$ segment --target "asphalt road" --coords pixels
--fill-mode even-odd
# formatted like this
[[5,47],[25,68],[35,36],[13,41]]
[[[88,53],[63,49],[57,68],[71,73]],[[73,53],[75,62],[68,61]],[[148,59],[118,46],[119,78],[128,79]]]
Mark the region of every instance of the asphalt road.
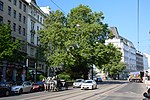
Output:
[[143,93],[146,91],[146,87],[145,87],[144,83],[130,83],[126,81],[107,81],[103,82],[102,81],[99,85],[98,83],[98,88],[93,90],[82,90],[79,88],[75,88],[69,87],[69,89],[64,91],[54,92],[41,92],[29,93],[25,94],[17,95],[6,97],[0,97],[0,100],[141,100],[145,97],[143,97]]

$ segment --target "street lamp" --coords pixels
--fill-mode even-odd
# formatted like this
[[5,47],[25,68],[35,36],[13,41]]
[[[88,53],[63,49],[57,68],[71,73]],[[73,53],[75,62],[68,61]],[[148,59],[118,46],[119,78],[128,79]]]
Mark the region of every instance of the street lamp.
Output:
[[34,75],[35,73],[34,82],[36,82],[37,78],[37,64],[35,62],[35,71]]

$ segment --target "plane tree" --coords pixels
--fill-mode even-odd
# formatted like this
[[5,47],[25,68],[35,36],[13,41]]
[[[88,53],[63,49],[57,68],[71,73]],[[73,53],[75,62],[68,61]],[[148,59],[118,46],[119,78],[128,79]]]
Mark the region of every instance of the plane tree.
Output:
[[4,24],[0,24],[0,61],[5,60],[12,60],[14,56],[14,55],[17,51],[20,46],[19,42],[17,41],[13,42],[13,39],[11,35],[11,29],[9,25]]
[[121,73],[125,68],[125,64],[122,62],[121,61],[122,54],[119,48],[116,48],[113,44],[109,43],[111,44],[106,45],[106,50],[105,48],[106,51],[105,56],[106,62],[102,65],[103,67],[102,68],[104,72],[108,74],[108,76],[114,79],[119,78],[119,73]]
[[113,36],[112,32],[108,29],[108,25],[102,22],[104,18],[104,16],[102,12],[92,12],[92,11],[88,6],[80,5],[78,7],[71,9],[71,11],[66,15],[62,12],[58,10],[56,11],[52,11],[50,15],[46,18],[45,17],[44,28],[38,32],[39,36],[40,44],[40,46],[45,49],[43,51],[47,61],[49,63],[49,67],[56,67],[62,65],[63,65],[64,72],[69,75],[73,78],[78,78],[80,77],[87,78],[88,73],[90,68],[89,66],[91,66],[94,64],[100,68],[102,68],[102,65],[108,62],[109,58],[109,55],[107,55],[107,47],[105,44],[105,40],[109,38],[112,38]]

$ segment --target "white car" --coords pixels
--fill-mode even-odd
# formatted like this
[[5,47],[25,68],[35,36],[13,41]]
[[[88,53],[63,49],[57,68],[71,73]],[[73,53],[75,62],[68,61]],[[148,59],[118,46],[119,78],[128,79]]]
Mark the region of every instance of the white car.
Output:
[[33,92],[33,90],[32,83],[28,81],[24,81],[26,82],[18,82],[13,85],[15,86],[12,86],[11,91],[14,93],[19,93],[19,94],[27,92]]
[[84,79],[76,79],[76,80],[73,84],[73,88],[80,87],[81,87],[81,85],[84,81]]
[[81,88],[81,90],[86,89],[96,89],[97,87],[97,83],[93,80],[86,80],[82,83]]

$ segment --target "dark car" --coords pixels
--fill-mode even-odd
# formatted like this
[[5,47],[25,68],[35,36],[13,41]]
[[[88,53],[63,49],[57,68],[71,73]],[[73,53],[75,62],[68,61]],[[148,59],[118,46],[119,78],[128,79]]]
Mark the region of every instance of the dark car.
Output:
[[44,82],[40,81],[37,82],[32,84],[33,88],[33,91],[44,91]]
[[11,87],[10,83],[4,82],[0,82],[0,96],[7,96],[11,95]]
[[97,77],[95,81],[98,82],[103,82],[101,77],[98,77],[98,79]]

